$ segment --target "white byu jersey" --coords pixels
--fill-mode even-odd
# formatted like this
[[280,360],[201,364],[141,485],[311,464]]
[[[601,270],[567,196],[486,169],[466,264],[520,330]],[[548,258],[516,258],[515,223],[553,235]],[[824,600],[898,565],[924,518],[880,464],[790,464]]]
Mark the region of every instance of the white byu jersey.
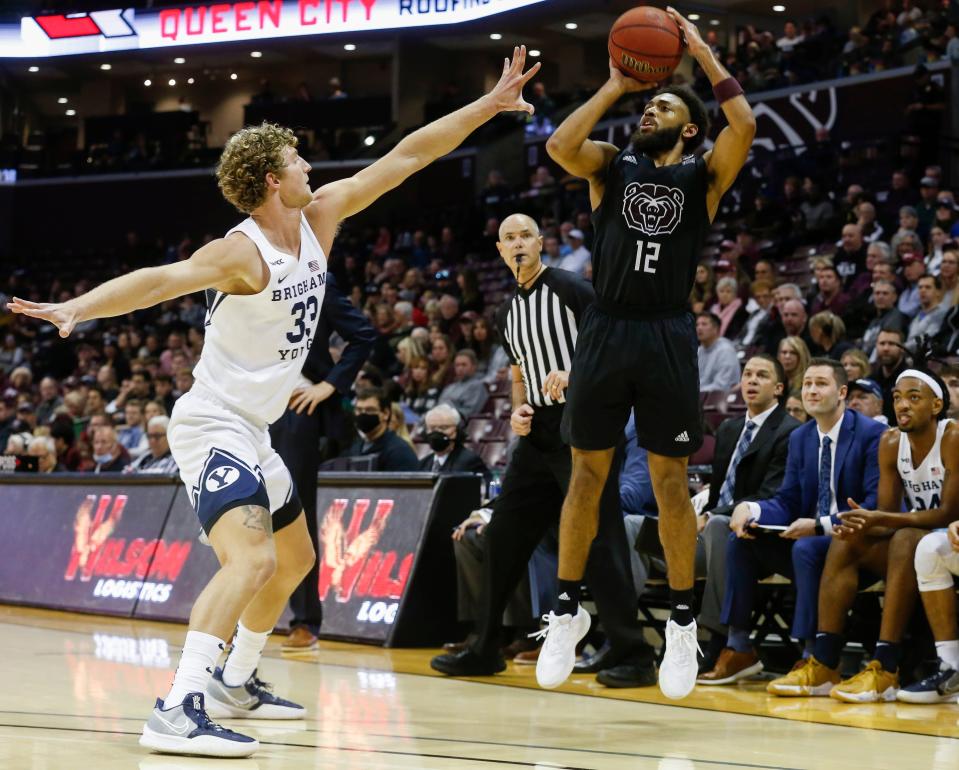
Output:
[[327,258],[305,217],[301,214],[301,243],[299,259],[275,249],[251,217],[226,233],[241,232],[253,241],[270,270],[270,280],[264,290],[252,295],[232,295],[210,289],[207,293],[207,310],[204,348],[194,373],[196,380],[227,404],[266,423],[275,422],[284,412],[294,389],[301,380],[301,371],[315,332],[325,292]]
[[910,510],[927,510],[940,507],[941,503],[944,473],[941,455],[941,445],[942,437],[951,419],[945,419],[938,422],[935,441],[932,447],[917,469],[913,467],[912,453],[907,433],[901,431],[898,456],[898,470]]

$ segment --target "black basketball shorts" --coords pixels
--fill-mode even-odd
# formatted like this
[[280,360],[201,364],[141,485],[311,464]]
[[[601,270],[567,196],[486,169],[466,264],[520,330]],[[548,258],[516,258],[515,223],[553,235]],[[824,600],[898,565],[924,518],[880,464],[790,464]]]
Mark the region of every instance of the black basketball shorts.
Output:
[[634,409],[639,445],[656,454],[674,457],[687,457],[699,449],[703,440],[699,387],[698,348],[693,316],[688,312],[652,319],[621,318],[611,315],[594,304],[587,309],[580,324],[566,397],[567,404],[564,416],[564,432],[574,449],[599,450],[615,447],[622,437],[630,409]]

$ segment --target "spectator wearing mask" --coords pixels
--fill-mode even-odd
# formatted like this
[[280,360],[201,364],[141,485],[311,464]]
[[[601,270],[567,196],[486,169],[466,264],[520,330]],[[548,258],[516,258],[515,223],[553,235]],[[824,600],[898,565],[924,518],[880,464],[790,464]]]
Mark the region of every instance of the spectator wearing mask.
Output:
[[97,473],[120,472],[131,462],[131,457],[126,448],[119,443],[116,431],[112,426],[104,425],[94,429],[92,440],[93,458],[95,465],[92,472]]
[[908,347],[913,348],[919,342],[921,337],[936,337],[949,310],[941,305],[942,293],[942,283],[939,276],[924,275],[917,281],[920,309],[910,324],[906,341]]
[[38,457],[38,469],[40,473],[45,473],[62,472],[66,470],[63,466],[59,464],[54,440],[49,436],[36,436],[30,439],[27,449],[27,456]]
[[343,455],[348,456],[376,456],[375,470],[385,472],[407,472],[419,470],[419,462],[414,451],[388,427],[391,414],[390,402],[382,390],[374,388],[363,388],[357,391],[354,410],[356,428],[360,437]]
[[696,320],[696,331],[699,342],[698,359],[701,392],[718,391],[730,391],[740,382],[740,367],[735,348],[729,340],[720,336],[720,319],[713,313],[700,313]]
[[912,318],[918,314],[920,309],[919,286],[919,280],[925,273],[926,268],[923,256],[920,252],[911,252],[906,254],[901,258],[902,266],[902,276],[906,283],[906,286],[899,296],[898,309],[905,316]]
[[149,444],[149,449],[123,470],[128,473],[177,474],[178,468],[170,450],[167,437],[169,418],[165,416],[155,416],[148,421],[146,434]]
[[477,473],[483,476],[485,481],[489,481],[491,477],[490,470],[479,456],[464,446],[461,426],[462,418],[459,412],[449,404],[441,403],[429,411],[425,417],[426,441],[433,451],[420,461],[420,470],[445,474],[457,472]]
[[475,352],[469,348],[458,352],[454,358],[454,381],[444,388],[439,397],[440,403],[446,403],[451,405],[456,409],[467,419],[481,412],[488,397],[487,387],[481,375],[477,374],[477,357]]

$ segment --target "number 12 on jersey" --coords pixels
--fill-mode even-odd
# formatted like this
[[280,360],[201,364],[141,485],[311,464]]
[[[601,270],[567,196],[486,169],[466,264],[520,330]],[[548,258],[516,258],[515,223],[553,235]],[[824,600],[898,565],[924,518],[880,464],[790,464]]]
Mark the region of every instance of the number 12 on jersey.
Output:
[[650,241],[637,240],[637,245],[636,258],[634,270],[654,274],[656,273],[656,264],[658,261],[661,244]]

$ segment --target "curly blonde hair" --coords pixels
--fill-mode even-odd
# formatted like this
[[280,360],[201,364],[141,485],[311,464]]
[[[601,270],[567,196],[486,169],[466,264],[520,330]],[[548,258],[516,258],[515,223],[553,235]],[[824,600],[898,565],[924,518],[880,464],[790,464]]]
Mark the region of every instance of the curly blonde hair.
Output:
[[259,126],[246,127],[234,134],[225,146],[216,169],[217,184],[225,198],[241,212],[248,214],[264,202],[266,195],[266,173],[278,175],[285,164],[282,154],[284,147],[297,147],[297,139],[291,130],[265,121]]

